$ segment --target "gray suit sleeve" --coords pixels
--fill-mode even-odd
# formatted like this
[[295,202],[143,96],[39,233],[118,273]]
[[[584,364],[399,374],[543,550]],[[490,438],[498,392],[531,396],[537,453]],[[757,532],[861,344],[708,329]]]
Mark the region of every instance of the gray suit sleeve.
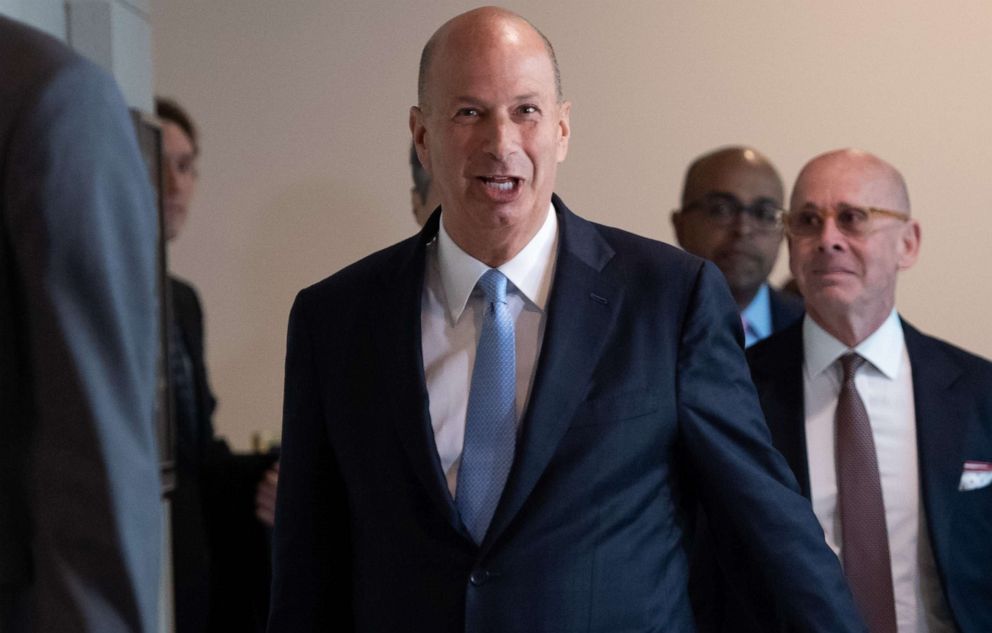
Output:
[[32,422],[27,501],[32,536],[34,630],[114,633],[156,630],[162,523],[154,415],[157,308],[155,272],[156,215],[151,190],[123,101],[113,81],[90,63],[77,59],[62,68],[21,110],[9,141],[4,185],[6,210],[16,282],[22,295],[22,337]]

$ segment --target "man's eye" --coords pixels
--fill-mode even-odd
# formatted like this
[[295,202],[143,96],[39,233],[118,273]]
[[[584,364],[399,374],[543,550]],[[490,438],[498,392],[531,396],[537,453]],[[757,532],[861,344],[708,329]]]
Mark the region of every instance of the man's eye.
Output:
[[709,201],[706,207],[707,212],[711,217],[720,218],[725,218],[733,216],[736,212],[736,206],[730,201],[719,199]]
[[799,226],[808,227],[820,226],[822,224],[822,220],[819,214],[811,211],[800,211],[795,218],[795,224]]
[[464,107],[466,108],[461,108],[456,112],[456,116],[461,117],[475,117],[479,115],[479,110],[476,108]]
[[770,223],[775,221],[778,215],[778,209],[773,203],[762,203],[753,207],[753,214],[756,219],[762,222]]
[[856,208],[847,208],[839,211],[837,215],[837,219],[838,223],[844,226],[853,227],[862,226],[867,223],[868,215],[866,211]]
[[518,111],[522,114],[535,114],[539,112],[538,107],[534,105],[528,104],[529,105],[524,105],[520,107]]

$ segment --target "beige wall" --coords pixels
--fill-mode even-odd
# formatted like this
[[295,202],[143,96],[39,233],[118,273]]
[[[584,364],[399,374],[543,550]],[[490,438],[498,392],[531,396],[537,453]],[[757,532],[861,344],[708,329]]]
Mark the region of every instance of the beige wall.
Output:
[[[663,240],[673,239],[667,215],[676,202],[686,162],[707,149],[729,143],[753,143],[773,158],[788,181],[813,154],[838,146],[859,145],[890,160],[905,173],[924,234],[922,259],[901,281],[899,307],[920,328],[991,357],[992,335],[984,320],[992,311],[992,262],[987,249],[992,224],[992,84],[987,76],[992,53],[992,2],[963,0],[950,5],[933,2],[710,1],[542,2],[527,0],[512,6],[539,25],[557,46],[567,96],[573,101],[571,155],[560,173],[558,190],[573,209],[587,217]],[[295,292],[365,254],[410,235],[415,227],[409,213],[407,109],[415,100],[416,65],[422,43],[443,20],[473,5],[448,0],[431,3],[375,0],[214,1],[172,0],[155,4],[153,16],[156,89],[186,103],[202,128],[201,186],[187,231],[170,251],[174,269],[198,285],[207,313],[209,364],[220,403],[216,429],[244,448],[253,430],[279,432],[286,319]],[[787,274],[780,261],[775,280]]]

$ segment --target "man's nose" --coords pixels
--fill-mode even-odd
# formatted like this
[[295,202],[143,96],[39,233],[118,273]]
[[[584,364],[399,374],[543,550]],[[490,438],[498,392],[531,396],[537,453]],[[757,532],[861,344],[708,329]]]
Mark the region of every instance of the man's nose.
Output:
[[748,210],[741,208],[734,215],[731,222],[731,227],[738,235],[748,235],[755,231],[755,227],[756,219]]
[[498,161],[503,161],[515,152],[518,145],[518,129],[513,120],[507,114],[496,114],[490,120],[486,132],[486,144],[485,151]]
[[830,215],[825,217],[820,231],[818,248],[822,251],[833,250],[843,250],[846,239],[845,235],[838,226],[834,215]]

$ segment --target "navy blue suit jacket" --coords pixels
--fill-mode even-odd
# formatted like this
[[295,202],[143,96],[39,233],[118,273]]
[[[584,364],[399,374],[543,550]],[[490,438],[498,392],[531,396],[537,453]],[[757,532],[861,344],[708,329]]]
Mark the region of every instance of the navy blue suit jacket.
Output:
[[734,540],[751,574],[779,587],[783,608],[810,631],[862,631],[838,563],[780,454],[772,448],[742,354],[739,315],[717,268],[672,247],[577,218],[555,197],[560,228],[558,254],[542,349],[510,476],[485,540],[476,547],[461,524],[441,470],[430,423],[421,349],[421,304],[426,244],[437,235],[439,216],[436,212],[420,235],[364,259],[299,294],[290,317],[282,456],[274,547],[274,581],[269,631],[401,631],[495,633],[693,631],[687,591],[686,507],[698,500],[721,525],[720,535]]
[[772,332],[778,332],[795,323],[804,313],[804,303],[801,297],[769,287],[769,299],[772,322]]
[[[992,627],[992,486],[970,491],[958,491],[963,464],[968,460],[992,462],[992,363],[924,334],[903,321],[905,340],[912,368],[921,492],[932,547],[945,598],[960,633],[987,633]],[[752,347],[748,352],[753,378],[776,447],[783,453],[799,482],[804,495],[810,497],[805,431],[802,322]]]

